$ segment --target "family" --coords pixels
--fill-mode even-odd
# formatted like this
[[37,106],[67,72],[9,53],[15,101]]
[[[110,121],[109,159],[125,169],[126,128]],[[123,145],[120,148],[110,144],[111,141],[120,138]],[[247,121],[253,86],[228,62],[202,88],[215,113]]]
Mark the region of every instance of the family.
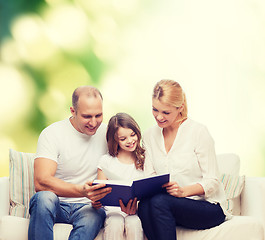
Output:
[[[83,86],[76,89],[72,96],[71,117],[52,124],[43,130],[39,137],[34,165],[34,180],[36,193],[30,200],[30,221],[28,233],[28,240],[53,240],[53,224],[58,223],[68,223],[74,225],[68,240],[90,240],[95,239],[100,230],[104,227],[104,239],[123,239],[124,234],[128,240],[141,240],[145,238],[149,240],[169,240],[177,239],[176,232],[176,226],[192,229],[206,229],[214,227],[222,223],[230,217],[225,208],[225,194],[222,186],[218,179],[218,170],[213,139],[205,126],[189,118],[185,93],[178,82],[171,80],[161,80],[154,86],[152,98],[152,112],[157,124],[145,132],[142,137],[139,126],[131,116],[125,113],[119,113],[110,118],[107,126],[103,123],[102,96],[97,88],[90,86]],[[107,169],[120,179],[131,180],[163,173],[170,173],[170,181],[163,185],[165,192],[140,201],[132,198],[127,205],[120,201],[120,207],[103,207],[100,200],[111,192],[111,188],[107,187],[103,184],[92,185],[94,179],[107,179],[103,169]]]

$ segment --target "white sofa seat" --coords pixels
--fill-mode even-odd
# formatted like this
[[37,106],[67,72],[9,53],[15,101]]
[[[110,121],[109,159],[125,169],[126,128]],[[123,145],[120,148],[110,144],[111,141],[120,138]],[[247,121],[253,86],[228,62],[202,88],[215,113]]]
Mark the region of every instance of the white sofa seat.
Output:
[[[239,201],[240,206],[241,216],[233,216],[233,218],[216,227],[205,230],[193,230],[177,227],[177,240],[192,240],[190,239],[202,240],[264,240],[265,218],[264,204],[265,200],[265,178],[260,177],[254,178],[246,177],[245,182],[245,188],[244,188]],[[28,240],[27,235],[29,220],[24,218],[12,216],[9,215],[9,177],[2,177],[0,180],[0,240]],[[229,173],[238,174],[239,168],[239,158],[233,154],[224,154],[222,155],[218,155],[218,161],[220,172]],[[54,229],[54,240],[67,240],[73,225],[65,224],[55,224]],[[99,240],[103,239],[103,231],[102,229],[95,240]]]
[[[231,220],[227,221],[220,225],[211,229],[203,230],[191,230],[177,227],[177,240],[188,240],[192,239],[201,240],[238,240],[263,240],[263,228],[258,220],[252,217],[246,216],[234,216]],[[0,237],[1,240],[27,240],[27,232],[29,223],[29,219],[19,217],[11,216],[4,216],[1,220],[2,227],[1,232],[2,237]],[[54,240],[67,240],[71,230],[72,230],[72,225],[68,224],[55,224],[54,229]],[[103,231],[102,229],[95,240],[103,239]]]

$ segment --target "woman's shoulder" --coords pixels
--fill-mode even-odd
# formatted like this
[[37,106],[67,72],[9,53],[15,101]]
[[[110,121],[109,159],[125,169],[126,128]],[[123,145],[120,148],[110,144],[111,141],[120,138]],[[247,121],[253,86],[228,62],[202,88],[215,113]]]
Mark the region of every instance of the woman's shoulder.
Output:
[[186,129],[188,129],[184,131],[187,133],[189,132],[195,139],[197,135],[200,139],[202,137],[206,138],[205,137],[210,139],[211,137],[211,135],[206,125],[202,123],[195,121],[191,119],[187,119]]
[[183,126],[185,126],[185,127],[199,130],[203,129],[207,129],[206,125],[205,125],[202,123],[196,121],[192,119],[188,118],[184,123],[183,121]]

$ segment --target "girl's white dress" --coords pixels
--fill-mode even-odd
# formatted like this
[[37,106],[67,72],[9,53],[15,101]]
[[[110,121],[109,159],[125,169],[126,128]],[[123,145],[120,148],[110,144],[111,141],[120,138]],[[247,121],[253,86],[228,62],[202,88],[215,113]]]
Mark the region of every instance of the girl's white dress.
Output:
[[[121,211],[120,207],[105,207],[106,212],[107,216],[105,221],[104,234],[104,239],[110,240],[113,239],[117,240],[121,239],[136,240],[140,240],[144,239],[144,236],[142,228],[141,222],[137,214],[133,215],[129,215]],[[139,179],[144,177],[144,172],[141,170],[137,170],[134,164],[125,164],[119,161],[117,157],[113,157],[107,154],[102,156],[99,162],[98,168],[101,169],[106,176],[110,180],[132,180]]]

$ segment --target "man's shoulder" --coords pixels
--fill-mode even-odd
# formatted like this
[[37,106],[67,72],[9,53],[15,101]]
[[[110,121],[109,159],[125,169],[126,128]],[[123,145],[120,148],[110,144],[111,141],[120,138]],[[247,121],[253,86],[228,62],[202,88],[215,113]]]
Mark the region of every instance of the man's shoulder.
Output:
[[68,118],[60,121],[55,122],[51,124],[45,128],[44,128],[42,132],[49,132],[60,131],[60,130],[65,128],[69,126],[69,120]]
[[107,126],[105,123],[101,123],[101,124],[97,130],[95,134],[97,136],[98,135],[102,135],[100,136],[104,135],[104,138],[106,136]]

